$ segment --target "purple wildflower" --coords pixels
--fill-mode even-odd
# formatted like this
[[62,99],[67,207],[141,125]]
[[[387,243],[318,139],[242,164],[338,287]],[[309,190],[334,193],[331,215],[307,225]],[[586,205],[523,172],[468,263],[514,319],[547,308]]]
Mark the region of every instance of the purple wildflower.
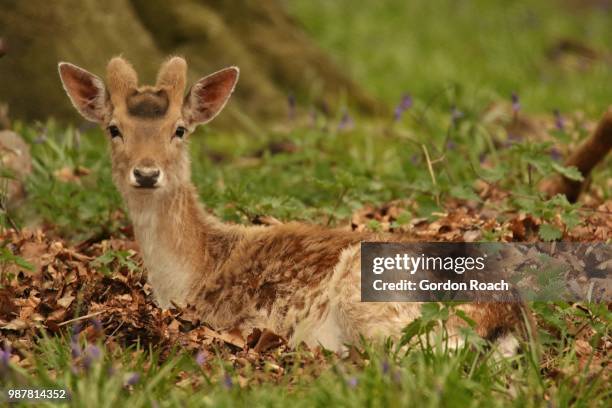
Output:
[[92,319],[91,322],[93,327],[96,332],[101,332],[103,331],[103,327],[99,319]]
[[412,155],[410,159],[410,160],[413,165],[417,165],[419,162],[419,156],[417,155]]
[[73,359],[75,359],[81,356],[81,349],[78,340],[74,335],[70,343],[71,351],[71,355]]
[[508,136],[508,140],[512,142],[520,142],[522,138],[521,136],[513,133],[509,133]]
[[10,362],[11,351],[12,353],[11,346],[7,343],[9,342],[5,342],[2,350],[0,350],[0,373],[1,373],[7,370]]
[[558,109],[555,109],[553,112],[555,119],[555,125],[558,131],[563,131],[565,130],[565,122],[563,117]]
[[33,141],[34,144],[42,144],[46,142],[47,138],[47,137],[46,133],[42,133],[36,137]]
[[231,389],[233,386],[233,382],[231,377],[229,374],[225,373],[223,380],[223,384],[226,389]]
[[556,147],[552,147],[549,153],[551,158],[556,161],[560,161],[562,157],[561,152]]
[[356,388],[358,384],[358,380],[356,377],[352,377],[347,380],[347,384],[349,387],[350,388]]
[[446,149],[450,150],[454,150],[456,147],[456,143],[454,141],[450,140],[446,142]]
[[140,378],[140,374],[136,372],[130,372],[132,373],[128,373],[128,374],[125,381],[125,386],[133,386],[137,384],[139,382]]
[[407,93],[403,95],[401,100],[394,112],[394,120],[398,122],[401,118],[404,112],[409,109],[412,105],[413,101],[411,95]]
[[451,109],[451,121],[453,126],[457,126],[456,125],[461,117],[462,118],[464,116],[463,112],[459,110],[456,106],[453,106]]
[[388,361],[389,360],[384,360],[381,365],[381,369],[384,375],[388,373],[390,369],[390,365]]
[[295,118],[296,108],[296,99],[294,95],[293,94],[289,94],[287,99],[288,105],[288,117],[291,121]]
[[0,379],[5,378],[10,372],[10,367],[11,347],[6,341],[3,349],[0,349]]
[[206,363],[207,359],[207,355],[202,351],[198,352],[195,358],[196,363],[200,366],[204,365]]
[[354,122],[347,109],[345,109],[340,121],[338,125],[338,130],[347,130],[353,128],[354,124]]
[[86,370],[89,370],[94,362],[99,359],[101,355],[101,351],[98,347],[94,345],[89,345],[85,351],[85,356],[83,360],[83,364]]
[[99,359],[101,355],[101,351],[98,347],[94,345],[90,345],[87,349],[87,354],[91,356],[91,357],[95,359]]
[[513,112],[516,114],[520,111],[521,107],[520,101],[517,93],[515,92],[514,91],[511,95],[512,107]]
[[519,135],[512,133],[508,133],[506,141],[503,143],[503,147],[507,148],[508,147],[512,146],[513,144],[518,143],[521,141],[522,137]]

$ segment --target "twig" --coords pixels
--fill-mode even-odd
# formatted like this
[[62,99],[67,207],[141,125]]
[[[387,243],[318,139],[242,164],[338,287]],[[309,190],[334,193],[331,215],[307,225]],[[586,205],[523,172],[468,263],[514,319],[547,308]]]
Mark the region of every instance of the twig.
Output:
[[121,322],[117,327],[107,338],[105,342],[105,344],[109,342],[112,338],[118,331],[123,325],[124,323],[124,321],[121,321]]
[[78,321],[87,319],[101,314],[105,312],[103,311],[98,311],[100,312],[96,312],[92,313],[82,316],[72,319],[68,320],[58,324],[58,328],[59,327]]
[[[428,170],[433,183],[434,187],[437,187],[437,183],[435,175],[433,168],[432,162],[431,162],[427,148],[425,144],[421,144],[421,147],[424,153],[428,167]],[[440,206],[440,202],[439,193],[436,191],[435,195],[436,203],[439,207]]]

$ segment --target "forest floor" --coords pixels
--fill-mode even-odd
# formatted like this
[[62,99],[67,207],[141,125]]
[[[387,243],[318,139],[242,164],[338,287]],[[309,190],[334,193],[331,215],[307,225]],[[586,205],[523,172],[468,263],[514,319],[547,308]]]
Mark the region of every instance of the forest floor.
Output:
[[[344,106],[317,108],[302,100],[296,107],[288,98],[288,116],[254,134],[203,129],[190,136],[194,181],[208,210],[229,223],[253,224],[272,217],[281,222],[297,220],[342,228],[400,233],[426,241],[483,241],[520,242],[553,241],[609,242],[612,235],[612,168],[610,158],[595,169],[579,202],[573,205],[562,196],[544,197],[539,188],[541,181],[559,174],[578,179],[577,171],[562,162],[590,132],[610,101],[612,76],[603,38],[611,38],[610,26],[595,11],[578,16],[570,10],[550,9],[546,2],[517,3],[508,8],[488,2],[448,4],[433,11],[427,2],[415,2],[401,19],[397,14],[398,1],[384,0],[363,10],[346,6],[346,2],[298,1],[287,6],[304,22],[305,28],[367,87],[396,108],[388,118],[363,119]],[[2,214],[0,265],[0,335],[6,341],[0,355],[0,377],[3,387],[69,388],[73,406],[284,406],[401,406],[416,405],[441,406],[606,406],[610,400],[611,310],[603,303],[535,303],[530,306],[538,325],[538,335],[524,342],[518,356],[501,360],[493,358],[495,349],[466,329],[466,347],[448,350],[442,329],[428,343],[400,349],[397,344],[357,344],[347,357],[319,349],[291,349],[275,333],[254,331],[248,338],[211,329],[188,309],[161,310],[155,306],[131,227],[111,178],[105,136],[99,129],[64,126],[51,121],[41,124],[14,123],[14,129],[30,143],[34,167],[26,182],[27,198],[16,208]],[[452,305],[428,304],[418,324],[422,331],[441,325],[455,312]],[[558,47],[568,38],[594,52],[584,53],[584,47]],[[378,37],[387,39],[383,47],[371,47]],[[447,15],[450,24],[429,25]],[[410,21],[422,31],[413,39]],[[431,62],[426,67],[408,60]],[[332,21],[352,21],[351,25],[336,24]],[[434,44],[449,44],[443,52]]]

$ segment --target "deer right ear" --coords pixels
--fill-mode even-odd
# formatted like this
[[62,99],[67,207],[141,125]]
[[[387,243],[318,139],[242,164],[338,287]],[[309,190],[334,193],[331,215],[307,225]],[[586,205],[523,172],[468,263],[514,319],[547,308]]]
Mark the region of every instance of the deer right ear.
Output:
[[106,91],[103,81],[98,77],[81,68],[69,63],[61,62],[58,66],[60,76],[64,88],[73,104],[79,113],[86,119],[93,122],[103,122],[108,110]]
[[186,96],[183,107],[183,114],[188,126],[193,126],[206,123],[213,119],[224,107],[232,93],[238,80],[239,70],[237,67],[230,67],[216,72],[201,79],[195,83]]

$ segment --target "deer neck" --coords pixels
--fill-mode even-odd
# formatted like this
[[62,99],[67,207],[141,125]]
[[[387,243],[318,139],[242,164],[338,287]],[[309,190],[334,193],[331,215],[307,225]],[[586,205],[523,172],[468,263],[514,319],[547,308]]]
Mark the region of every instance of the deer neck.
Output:
[[153,289],[156,300],[161,307],[170,307],[172,302],[182,306],[189,302],[189,294],[217,269],[218,262],[222,262],[229,249],[229,244],[231,240],[227,238],[222,224],[212,216],[205,213],[197,197],[196,189],[191,183],[170,192],[164,192],[149,194],[140,194],[136,191],[125,195],[127,205],[134,227],[134,233],[141,249],[145,266],[148,272],[148,279]]

